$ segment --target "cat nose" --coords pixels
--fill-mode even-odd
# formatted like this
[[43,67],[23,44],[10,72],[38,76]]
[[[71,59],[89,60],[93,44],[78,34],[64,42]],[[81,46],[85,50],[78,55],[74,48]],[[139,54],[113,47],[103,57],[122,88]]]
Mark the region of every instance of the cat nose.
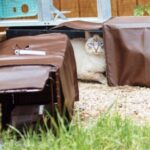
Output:
[[96,52],[98,52],[98,48],[100,48],[98,46],[94,46]]
[[98,47],[96,48],[95,49],[95,53],[99,53],[99,51]]

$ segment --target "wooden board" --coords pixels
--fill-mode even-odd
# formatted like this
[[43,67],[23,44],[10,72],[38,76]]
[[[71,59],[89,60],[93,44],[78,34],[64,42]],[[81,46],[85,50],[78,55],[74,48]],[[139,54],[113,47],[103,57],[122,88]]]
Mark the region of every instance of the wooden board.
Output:
[[116,0],[111,0],[111,4],[112,12],[112,16],[118,16],[118,1]]
[[5,29],[6,28],[0,27],[0,32],[3,32]]
[[137,4],[137,1],[135,0],[118,0],[118,12],[119,14],[117,15],[122,16],[129,16],[133,15],[133,13],[134,9]]
[[1,32],[0,30],[0,42],[4,41],[5,39],[6,41],[6,32]]
[[80,17],[97,17],[97,0],[79,0],[79,11]]
[[58,0],[53,0],[53,2],[54,6],[58,9],[60,9],[60,1]]
[[150,4],[150,0],[138,0],[138,4]]
[[70,17],[79,17],[79,5],[78,0],[61,0],[60,2],[61,10],[64,11],[71,11],[71,13],[67,14],[65,14],[65,16]]

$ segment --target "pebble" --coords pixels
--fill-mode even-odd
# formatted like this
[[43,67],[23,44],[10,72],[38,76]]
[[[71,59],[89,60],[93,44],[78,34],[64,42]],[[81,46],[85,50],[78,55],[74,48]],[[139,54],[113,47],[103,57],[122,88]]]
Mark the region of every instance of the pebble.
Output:
[[146,117],[146,121],[150,123],[150,88],[144,87],[121,86],[111,87],[110,86],[97,83],[93,83],[79,82],[79,87],[80,99],[79,101],[75,103],[75,110],[79,110],[81,117],[83,120],[88,122],[91,118],[98,118],[101,114],[102,113],[107,111],[109,107],[114,106],[111,108],[111,112],[113,111],[114,113],[117,112],[123,117],[128,116],[137,122],[145,121]]

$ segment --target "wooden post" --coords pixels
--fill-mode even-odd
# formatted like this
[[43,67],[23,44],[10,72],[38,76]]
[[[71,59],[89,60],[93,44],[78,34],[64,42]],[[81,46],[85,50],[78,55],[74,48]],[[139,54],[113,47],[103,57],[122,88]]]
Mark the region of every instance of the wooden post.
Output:
[[0,30],[0,42],[4,41],[5,39],[6,41],[6,32],[3,31],[2,33]]

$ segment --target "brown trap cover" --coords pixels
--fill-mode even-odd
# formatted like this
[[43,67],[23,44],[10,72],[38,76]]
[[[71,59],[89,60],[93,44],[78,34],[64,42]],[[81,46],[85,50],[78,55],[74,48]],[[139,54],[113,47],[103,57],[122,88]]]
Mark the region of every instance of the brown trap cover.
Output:
[[66,27],[74,29],[85,30],[94,30],[101,29],[103,25],[99,23],[96,23],[84,21],[70,21],[62,23],[52,29],[63,27]]
[[[2,81],[0,78],[0,91],[14,90],[31,89],[43,89],[46,81],[48,78],[48,72],[51,72],[53,66],[55,66],[62,88],[63,93],[65,100],[65,102],[68,108],[72,108],[74,101],[79,99],[77,77],[75,60],[73,50],[69,40],[67,36],[62,34],[56,33],[51,34],[46,34],[35,36],[27,36],[15,38],[0,43],[0,76],[2,77]],[[15,55],[15,49],[19,47],[19,49],[23,49],[27,48],[31,50],[39,50],[46,51],[46,56],[28,55]]]
[[116,17],[105,23],[103,28],[104,30],[104,37],[106,54],[107,68],[107,72],[108,84],[113,86],[120,85],[131,85],[150,86],[150,17]]

